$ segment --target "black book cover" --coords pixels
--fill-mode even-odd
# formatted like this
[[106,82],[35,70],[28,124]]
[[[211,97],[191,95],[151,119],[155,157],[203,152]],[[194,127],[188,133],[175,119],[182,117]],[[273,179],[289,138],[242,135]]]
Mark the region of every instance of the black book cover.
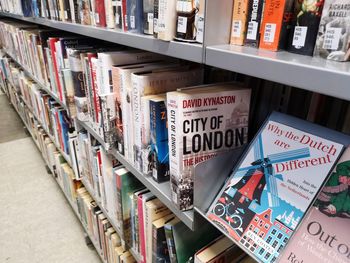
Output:
[[262,17],[263,8],[264,4],[264,0],[249,0],[248,9],[247,31],[244,42],[244,45],[249,46],[258,47],[259,43],[260,35],[260,29]]

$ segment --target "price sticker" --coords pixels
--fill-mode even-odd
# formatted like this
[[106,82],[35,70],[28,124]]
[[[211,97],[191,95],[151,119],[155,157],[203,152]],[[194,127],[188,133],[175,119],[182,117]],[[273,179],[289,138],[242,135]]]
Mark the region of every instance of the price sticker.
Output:
[[323,45],[323,49],[333,50],[337,50],[339,46],[341,35],[342,28],[336,28],[330,27],[328,28],[327,28],[325,33]]
[[256,40],[257,38],[257,32],[258,26],[258,22],[252,21],[248,23],[247,32],[247,39],[252,40]]
[[100,23],[99,14],[97,13],[95,13],[95,20],[96,24],[99,24]]
[[187,17],[178,16],[177,32],[182,33],[186,33],[187,29]]
[[130,16],[130,23],[131,29],[135,29],[136,28],[135,21],[135,16]]
[[294,32],[292,45],[297,48],[300,48],[305,46],[306,37],[308,28],[304,26],[295,26]]
[[232,31],[232,36],[235,37],[240,37],[241,33],[241,27],[242,29],[241,22],[240,20],[233,20]]
[[273,43],[274,41],[275,34],[276,30],[276,24],[270,23],[266,23],[265,26],[264,34],[263,39],[263,41],[269,43]]

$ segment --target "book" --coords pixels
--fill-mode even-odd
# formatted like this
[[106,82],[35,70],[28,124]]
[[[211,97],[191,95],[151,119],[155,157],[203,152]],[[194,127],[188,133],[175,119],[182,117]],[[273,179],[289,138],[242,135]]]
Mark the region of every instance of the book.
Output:
[[170,262],[172,263],[176,263],[177,261],[176,251],[173,233],[173,226],[181,222],[179,218],[177,216],[169,221],[164,225],[164,231],[166,239],[168,252],[169,254]]
[[152,223],[152,261],[150,261],[156,263],[163,262],[170,262],[169,253],[164,229],[164,225],[175,217],[172,213],[162,217]]
[[331,1],[325,1],[323,9],[317,37],[314,52],[314,56],[318,56],[326,59],[338,61],[346,61],[350,60],[350,10],[348,6],[350,3],[348,0],[333,0]]
[[291,239],[288,245],[283,251],[280,257],[280,262],[291,262],[295,260],[302,262],[349,262],[349,247],[350,239],[347,231],[350,225],[350,196],[349,192],[350,186],[350,148],[348,147],[337,163],[326,183],[323,187],[308,214],[303,221],[300,226]]
[[151,148],[150,157],[152,160],[152,177],[157,183],[163,182],[169,180],[170,176],[169,165],[169,158],[168,135],[167,122],[166,99],[166,95],[155,97],[150,99],[150,118]]
[[116,25],[115,18],[116,20],[115,14],[113,8],[113,1],[111,0],[102,0],[104,1],[105,11],[104,16],[105,14],[106,27],[111,29],[115,28],[115,23]]
[[128,32],[139,33],[143,33],[143,1],[141,0],[128,0],[126,1],[127,9],[127,24],[128,22],[127,30]]
[[195,254],[194,259],[194,263],[213,263],[217,262],[228,263],[238,262],[246,254],[228,238],[224,236],[221,236],[216,239],[201,249]]
[[122,5],[122,1],[120,0],[113,0],[112,5],[113,5],[113,9],[115,20],[116,28],[122,30],[123,30],[123,20]]
[[158,25],[159,9],[159,0],[154,0],[154,4],[153,21],[153,36],[154,38],[158,38]]
[[294,12],[291,30],[289,31],[287,50],[290,52],[305,55],[312,56],[313,54],[315,44],[317,35],[322,12],[324,1],[315,1],[311,2],[305,1],[294,1]]
[[260,34],[260,29],[263,12],[264,2],[263,0],[249,0],[248,5],[247,27],[245,36],[244,41],[244,45],[247,46],[257,47],[259,46]]
[[293,233],[297,228],[303,217],[332,168],[341,154],[348,139],[341,134],[302,120],[279,113],[273,112],[264,124],[234,169],[230,177],[210,207],[207,214],[208,218],[226,233],[230,237],[246,247],[250,254],[256,259],[263,262],[275,262],[281,250],[287,243]]
[[266,0],[264,5],[262,22],[261,25],[261,35],[259,44],[259,48],[274,51],[281,49],[285,49],[286,47],[290,26],[291,21],[293,16],[293,6],[294,0]]
[[157,35],[157,38],[165,41],[169,41],[173,40],[174,37],[176,32],[176,23],[177,19],[176,8],[176,1],[174,0],[157,0],[158,2],[157,4],[155,0],[155,9],[157,8],[157,12],[155,11],[155,15],[157,14],[155,24],[156,22],[156,26],[157,30],[155,31]]
[[86,25],[92,25],[91,13],[92,13],[90,1],[90,0],[84,0],[80,0],[81,5],[80,8],[80,18],[81,24]]
[[105,4],[104,0],[95,0],[95,18],[94,18],[96,26],[99,27],[105,27],[107,26],[106,21],[106,17]]
[[153,35],[154,31],[153,32],[154,24],[153,20],[154,10],[154,0],[144,0],[143,3],[143,33]]
[[233,7],[232,22],[231,29],[230,44],[238,45],[242,45],[244,44],[244,40],[246,33],[247,28],[247,24],[248,8],[249,0],[237,0],[233,2]]
[[194,1],[190,0],[177,0],[176,9],[177,14],[176,21],[176,28],[175,39],[180,41],[191,42],[195,42],[196,35],[195,24],[195,18],[197,10],[194,4]]
[[193,208],[193,183],[194,165],[207,160],[215,156],[219,153],[241,146],[247,142],[249,108],[250,102],[250,89],[245,88],[237,84],[229,83],[223,84],[216,84],[171,92],[167,93],[167,112],[168,126],[170,176],[172,200],[180,210],[187,210]]

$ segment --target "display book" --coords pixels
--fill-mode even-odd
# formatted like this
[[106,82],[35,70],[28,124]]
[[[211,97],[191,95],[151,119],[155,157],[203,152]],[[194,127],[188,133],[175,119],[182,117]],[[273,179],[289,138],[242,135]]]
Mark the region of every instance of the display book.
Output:
[[349,144],[349,137],[345,135],[293,117],[274,112],[266,121],[244,154],[207,212],[207,217],[230,238],[240,243],[253,258],[262,262],[274,262],[298,226],[307,210],[336,162],[342,153],[344,146]]
[[211,85],[180,89],[177,91],[167,93],[167,108],[169,151],[170,179],[172,200],[180,210],[187,210],[193,208],[193,192],[194,184],[193,180],[194,170],[194,166],[199,163],[210,159],[218,154],[240,146],[247,142],[248,128],[248,120],[251,90],[238,83],[220,83]]
[[344,263],[349,261],[350,256],[349,249],[350,239],[348,234],[348,230],[350,226],[350,168],[350,148],[348,147],[337,163],[330,176],[317,197],[316,200],[295,234],[293,236],[288,245],[281,255],[281,262],[291,262],[295,260],[299,260],[299,262],[335,262]]

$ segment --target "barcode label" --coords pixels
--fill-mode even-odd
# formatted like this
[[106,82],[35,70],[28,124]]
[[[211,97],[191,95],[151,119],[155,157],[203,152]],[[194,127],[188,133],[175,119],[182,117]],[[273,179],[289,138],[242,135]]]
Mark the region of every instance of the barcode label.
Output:
[[264,36],[263,41],[269,43],[273,43],[274,41],[275,34],[276,30],[276,24],[268,23],[266,24],[265,25]]
[[327,28],[325,33],[323,45],[323,49],[336,50],[338,49],[340,41],[342,28],[336,28],[330,27],[328,28]]
[[248,23],[247,32],[247,39],[252,40],[256,40],[257,38],[257,32],[258,26],[258,22],[252,21]]
[[187,25],[187,17],[178,16],[178,19],[177,32],[182,33],[186,33]]
[[204,18],[201,14],[199,17],[198,15],[197,28],[196,37],[196,41],[200,43],[203,43],[204,33]]
[[308,28],[304,26],[295,26],[294,32],[292,45],[297,48],[300,48],[305,46],[306,37],[307,31]]
[[235,37],[240,37],[241,33],[241,21],[239,20],[233,20],[232,29],[232,36]]
[[135,16],[130,16],[130,25],[131,29],[135,29],[136,25],[135,24]]

